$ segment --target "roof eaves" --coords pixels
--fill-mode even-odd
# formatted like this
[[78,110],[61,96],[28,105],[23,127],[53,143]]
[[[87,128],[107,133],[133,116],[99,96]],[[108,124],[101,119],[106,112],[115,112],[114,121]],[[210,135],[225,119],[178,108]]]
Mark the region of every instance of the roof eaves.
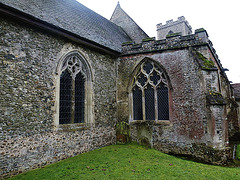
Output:
[[114,56],[119,56],[121,52],[116,51],[97,43],[93,41],[89,40],[71,32],[42,20],[39,19],[31,15],[25,13],[12,7],[5,5],[0,2],[0,15],[3,14],[7,15],[8,19],[9,18],[17,19],[22,22],[27,23],[35,27],[41,28],[41,29],[69,39],[77,43],[79,43],[88,47],[96,50],[97,51],[103,52]]

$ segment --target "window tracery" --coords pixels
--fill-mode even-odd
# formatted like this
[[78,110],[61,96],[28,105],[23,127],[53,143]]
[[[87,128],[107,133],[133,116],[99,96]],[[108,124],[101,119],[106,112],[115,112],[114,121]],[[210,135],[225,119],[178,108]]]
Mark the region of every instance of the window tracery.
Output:
[[153,62],[148,61],[141,64],[139,72],[137,74],[134,78],[132,91],[133,111],[133,120],[169,120],[169,118],[168,85],[166,78],[164,74]]
[[85,122],[84,121],[85,101],[85,89],[86,73],[86,69],[79,56],[73,54],[73,55],[67,57],[63,62],[62,69],[61,67],[60,84],[60,97],[59,118],[59,124],[81,123]]

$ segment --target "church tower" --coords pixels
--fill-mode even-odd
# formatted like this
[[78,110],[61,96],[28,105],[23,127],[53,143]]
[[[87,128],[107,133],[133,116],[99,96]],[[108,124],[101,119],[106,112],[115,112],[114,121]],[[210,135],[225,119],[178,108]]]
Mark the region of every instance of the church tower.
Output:
[[172,19],[168,21],[165,22],[167,23],[163,25],[162,23],[158,24],[157,25],[157,40],[164,39],[169,35],[173,34],[185,36],[186,35],[192,34],[192,28],[186,20],[184,16],[181,16],[180,18],[179,16],[177,21],[173,21]]

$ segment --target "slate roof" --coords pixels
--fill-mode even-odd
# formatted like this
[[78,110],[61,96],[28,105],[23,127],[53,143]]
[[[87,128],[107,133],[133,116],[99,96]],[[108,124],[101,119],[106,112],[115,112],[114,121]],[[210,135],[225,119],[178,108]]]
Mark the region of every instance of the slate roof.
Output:
[[240,101],[240,83],[235,83],[237,84],[231,84],[233,88],[234,92],[235,99],[238,101]]
[[129,35],[131,39],[137,43],[141,43],[143,39],[150,37],[137,25],[137,24],[120,6],[119,2],[115,9],[110,20],[111,21],[117,25],[123,28],[124,31]]
[[14,8],[48,23],[61,28],[75,34],[94,42],[116,51],[121,52],[121,44],[127,41],[131,41],[130,37],[118,26],[110,21],[91,10],[75,0],[0,0],[0,3],[2,3],[13,8]]

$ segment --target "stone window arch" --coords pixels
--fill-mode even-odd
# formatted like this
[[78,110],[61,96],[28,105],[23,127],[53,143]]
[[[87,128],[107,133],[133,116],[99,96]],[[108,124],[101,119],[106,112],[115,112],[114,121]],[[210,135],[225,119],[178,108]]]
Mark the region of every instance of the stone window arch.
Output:
[[92,114],[92,77],[90,67],[88,63],[84,57],[77,51],[73,51],[65,55],[61,60],[59,64],[57,69],[58,73],[57,98],[58,103],[57,104],[57,119],[56,125],[66,124],[85,123],[93,123]]
[[170,89],[167,78],[166,74],[155,62],[148,60],[140,64],[136,71],[135,75],[134,75],[132,84],[131,89],[130,97],[132,113],[131,114],[132,120],[170,120],[169,95]]

